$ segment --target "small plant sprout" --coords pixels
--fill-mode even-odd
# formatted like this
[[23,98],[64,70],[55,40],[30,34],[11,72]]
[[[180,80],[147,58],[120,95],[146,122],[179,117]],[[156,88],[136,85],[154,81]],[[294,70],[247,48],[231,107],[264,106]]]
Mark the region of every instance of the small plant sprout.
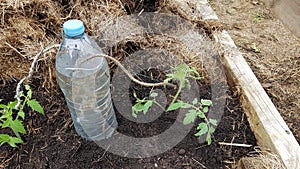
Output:
[[257,52],[261,51],[260,50],[257,45],[256,43],[252,43],[250,47],[253,51],[257,53]]
[[189,109],[185,116],[184,121],[183,119],[183,124],[186,125],[194,122],[197,117],[204,120],[204,122],[199,123],[197,127],[198,132],[194,135],[198,137],[199,137],[207,133],[206,140],[209,146],[211,143],[211,135],[215,130],[214,126],[217,126],[217,121],[214,119],[208,119],[206,115],[206,114],[209,110],[209,108],[212,104],[211,100],[201,99],[199,103],[197,98],[195,98],[192,103],[192,104],[181,102],[183,101],[179,100],[168,108],[169,111],[175,110],[181,108]]
[[[26,96],[22,91],[20,94],[20,98],[23,98],[20,103],[21,103],[19,108],[16,107],[18,101],[16,100],[7,104],[0,104],[0,126],[2,129],[6,128],[10,128],[13,132],[15,136],[13,136],[9,134],[0,134],[0,145],[1,147],[4,143],[8,143],[11,147],[16,147],[17,142],[18,143],[23,143],[23,141],[21,138],[20,134],[25,134],[26,132],[25,127],[24,129],[23,121],[25,118],[25,114],[24,110],[25,106],[29,107],[33,110],[38,112],[44,115],[44,111],[40,104],[34,99],[32,99],[32,92],[29,85],[25,85],[26,92]],[[0,102],[2,101],[0,98]]]
[[252,22],[255,23],[257,23],[263,20],[265,16],[263,15],[265,14],[259,13],[254,13],[252,14],[253,16]]
[[215,130],[214,126],[217,126],[217,122],[215,119],[207,118],[206,113],[208,113],[209,109],[209,105],[210,107],[212,104],[211,100],[201,99],[199,103],[197,98],[196,97],[193,101],[192,105],[190,104],[188,104],[181,108],[189,108],[188,112],[185,116],[183,123],[184,124],[186,125],[194,122],[197,116],[198,117],[204,120],[204,122],[199,123],[197,127],[198,132],[194,135],[198,137],[199,137],[205,134],[207,134],[206,136],[206,140],[209,146],[211,144],[212,140],[211,141],[211,136],[212,134]]
[[[167,78],[163,82],[168,83],[171,81],[179,81],[179,86],[177,91],[166,111],[171,111],[176,110],[182,108],[189,109],[185,116],[184,121],[183,119],[183,124],[186,125],[193,123],[197,117],[204,120],[204,122],[199,123],[197,127],[197,133],[195,133],[195,136],[199,137],[206,134],[206,140],[209,146],[212,142],[211,135],[215,130],[214,126],[217,126],[217,121],[214,119],[210,119],[205,115],[209,112],[209,108],[212,104],[211,100],[201,99],[200,103],[196,97],[192,102],[192,104],[186,103],[178,99],[178,95],[179,96],[183,88],[188,87],[190,90],[190,83],[188,78],[191,78],[197,80],[201,79],[201,77],[194,67],[191,67],[185,64],[180,64],[173,69],[173,73],[166,74]],[[137,98],[135,91],[133,95],[136,99],[136,104],[132,108],[132,116],[136,118],[138,112],[143,112],[145,115],[149,109],[152,105],[154,103],[158,105],[163,109],[165,109],[154,99],[159,95],[156,93],[150,93],[150,99],[145,98],[141,99]]]
[[166,75],[167,77],[164,81],[165,83],[169,83],[172,80],[179,81],[179,86],[178,90],[173,99],[170,105],[171,106],[172,106],[178,97],[181,92],[181,91],[187,84],[188,89],[190,89],[190,83],[188,79],[189,78],[191,78],[197,80],[201,79],[201,77],[200,75],[194,67],[191,67],[185,64],[180,64],[174,68],[174,72]]
[[150,93],[150,98],[153,98],[151,99],[145,99],[147,98],[140,99],[138,98],[135,91],[134,91],[133,95],[136,99],[136,103],[132,108],[132,116],[136,118],[137,118],[137,114],[140,112],[143,112],[143,114],[146,114],[151,106],[153,105],[153,103],[158,105],[159,106],[164,110],[164,109],[157,101],[156,103],[155,97],[159,96],[158,95],[158,94],[154,92]]

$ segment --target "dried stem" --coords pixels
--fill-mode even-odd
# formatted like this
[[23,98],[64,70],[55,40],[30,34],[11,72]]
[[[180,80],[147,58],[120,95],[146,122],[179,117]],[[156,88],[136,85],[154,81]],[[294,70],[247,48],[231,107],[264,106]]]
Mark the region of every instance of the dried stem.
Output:
[[253,146],[254,145],[245,144],[233,143],[219,142],[219,145],[233,146],[241,147],[245,147],[248,148]]
[[26,56],[25,56],[21,53],[14,47],[7,42],[4,43],[7,45],[20,55],[24,58],[26,58]]
[[144,86],[150,87],[157,86],[162,86],[169,85],[167,86],[177,87],[173,84],[163,82],[157,83],[148,83],[140,81],[133,77],[134,76],[130,73],[128,71],[118,60],[108,55],[104,54],[96,54],[98,55],[93,55],[87,58],[82,59],[80,60],[79,58],[79,64],[80,64],[94,58],[99,57],[104,57],[111,60],[116,63],[129,78],[136,83],[141,85]]
[[33,70],[37,61],[39,57],[39,56],[48,51],[54,48],[60,47],[59,46],[59,44],[54,44],[56,45],[53,45],[42,50],[35,56],[30,68],[27,76],[20,80],[18,84],[17,85],[15,98],[19,101],[18,102],[16,106],[17,109],[20,105],[21,100],[20,99],[20,95],[21,93],[20,88],[23,82],[31,77],[33,73]]

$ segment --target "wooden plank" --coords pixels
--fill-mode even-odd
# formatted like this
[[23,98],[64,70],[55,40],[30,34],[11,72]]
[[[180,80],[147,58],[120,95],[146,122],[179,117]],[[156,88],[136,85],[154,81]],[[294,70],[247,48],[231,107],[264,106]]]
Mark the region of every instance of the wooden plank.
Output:
[[269,149],[278,155],[288,169],[298,169],[300,165],[300,148],[298,143],[276,108],[266,93],[244,58],[237,50],[232,40],[226,31],[223,31],[215,34],[215,38],[223,45],[224,50],[226,50],[222,58],[229,81],[238,86],[241,90],[241,97],[240,101],[247,116],[250,126],[256,137],[258,145]]
[[[229,35],[225,30],[220,32],[215,32],[214,35],[215,40],[220,44],[224,54],[221,58],[230,84],[237,86],[241,89],[241,97],[240,101],[247,116],[250,126],[256,137],[258,145],[262,147],[267,148],[278,155],[287,169],[299,169],[300,163],[300,147],[292,133],[276,108],[270,99],[258,80]],[[202,14],[204,19],[213,19],[217,18],[206,0],[174,0],[179,5],[176,7],[186,12],[193,10],[184,8],[191,8],[198,10],[199,13],[204,12]],[[195,16],[195,13],[190,13],[190,16]],[[215,16],[208,16],[213,15]]]

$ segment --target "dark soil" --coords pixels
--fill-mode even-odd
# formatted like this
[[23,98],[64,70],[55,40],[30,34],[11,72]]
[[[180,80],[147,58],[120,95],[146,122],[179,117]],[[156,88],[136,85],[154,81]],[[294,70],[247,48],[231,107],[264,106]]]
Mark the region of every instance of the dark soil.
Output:
[[[248,153],[253,150],[253,148],[221,146],[217,142],[231,142],[249,144],[255,146],[256,144],[255,138],[250,130],[247,120],[238,103],[237,99],[232,91],[228,91],[227,105],[222,120],[216,130],[213,137],[213,143],[209,146],[205,144],[199,144],[197,138],[193,135],[195,132],[195,126],[185,139],[172,149],[162,154],[153,157],[137,159],[122,157],[111,153],[99,147],[93,142],[83,140],[77,135],[73,126],[71,118],[62,93],[57,86],[50,91],[45,88],[41,87],[42,79],[33,79],[31,85],[34,92],[33,97],[37,99],[43,106],[46,112],[44,116],[30,111],[26,115],[26,120],[25,122],[28,133],[23,136],[25,143],[16,148],[11,148],[7,145],[2,146],[0,156],[2,163],[7,168],[101,168],[126,168],[130,169],[151,168],[203,168],[203,166],[213,169],[222,168],[229,166]],[[125,134],[138,137],[145,136],[145,133],[152,135],[158,134],[174,122],[177,114],[165,114],[151,124],[151,129],[148,124],[138,125],[132,122],[130,123],[117,112],[117,118],[119,125],[118,131]],[[16,82],[2,84],[0,95],[5,100],[12,100],[14,93],[12,92],[15,88]],[[200,85],[199,87],[204,95],[209,95],[209,85]],[[132,85],[132,89],[139,89],[139,93],[147,93],[150,91],[146,88],[142,88],[136,85]],[[142,135],[136,134],[141,132]]]

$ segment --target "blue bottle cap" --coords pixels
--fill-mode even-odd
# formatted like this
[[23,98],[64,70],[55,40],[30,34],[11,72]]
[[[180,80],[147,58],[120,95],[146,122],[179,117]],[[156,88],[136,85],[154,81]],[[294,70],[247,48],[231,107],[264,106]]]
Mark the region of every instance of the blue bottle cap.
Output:
[[63,25],[64,33],[68,36],[72,37],[80,35],[83,33],[84,33],[84,25],[82,21],[73,19],[74,20],[69,20],[64,23]]

